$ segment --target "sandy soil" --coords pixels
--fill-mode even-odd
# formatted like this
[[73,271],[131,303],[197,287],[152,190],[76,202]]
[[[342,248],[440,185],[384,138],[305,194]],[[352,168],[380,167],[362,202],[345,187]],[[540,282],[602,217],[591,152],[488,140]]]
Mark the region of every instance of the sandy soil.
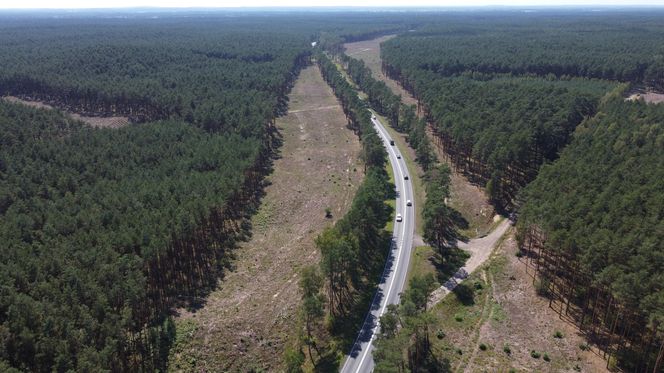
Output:
[[[584,343],[584,339],[574,325],[560,319],[557,313],[548,306],[548,300],[536,295],[531,276],[526,272],[526,266],[516,257],[517,245],[511,233],[497,251],[496,256],[504,261],[504,269],[500,271],[487,270],[491,286],[490,296],[492,304],[487,318],[481,325],[477,342],[493,347],[493,350],[479,351],[472,357],[464,371],[473,372],[479,369],[490,371],[499,371],[508,367],[513,367],[519,371],[568,372],[580,371],[587,372],[607,372],[606,361],[592,352],[582,351],[578,346]],[[531,356],[532,349],[542,354],[546,353],[550,358],[549,363],[542,358],[536,359]],[[507,354],[502,350],[505,344],[510,345],[511,353]],[[554,338],[555,331],[561,331],[563,338]]]
[[381,43],[395,37],[397,35],[387,35],[376,39],[344,44],[346,50],[346,54],[354,58],[363,60],[367,66],[371,69],[373,74],[376,79],[384,81],[392,90],[396,95],[401,95],[403,103],[409,105],[416,105],[417,101],[411,96],[395,81],[390,79],[383,74],[381,69],[380,48]]
[[[174,371],[205,371],[209,372],[262,370],[279,371],[284,345],[298,334],[295,328],[299,303],[298,271],[301,266],[318,263],[320,257],[313,240],[325,228],[346,212],[362,179],[362,167],[359,162],[360,145],[355,135],[347,129],[344,115],[331,90],[322,79],[317,68],[312,66],[302,71],[290,96],[290,113],[276,121],[283,139],[281,157],[275,161],[273,174],[269,178],[271,184],[258,212],[253,218],[253,238],[238,250],[234,268],[206,300],[205,306],[196,312],[182,311],[177,325],[195,324],[190,340],[171,355],[170,368]],[[325,207],[332,208],[333,219],[325,219]]]
[[[432,333],[433,350],[437,357],[448,361],[454,372],[508,372],[512,370],[517,372],[606,372],[606,362],[591,351],[583,351],[578,347],[585,342],[575,327],[559,318],[555,311],[548,307],[548,300],[537,296],[532,285],[532,280],[525,267],[515,255],[517,247],[512,231],[508,231],[504,239],[493,253],[490,260],[467,279],[466,284],[474,290],[473,301],[462,303],[456,295],[447,297],[431,311],[438,321]],[[443,331],[445,335],[443,339],[436,338],[437,330]],[[554,337],[557,330],[561,333],[561,338]],[[539,357],[533,357],[532,351],[539,353]]]
[[[118,128],[129,124],[129,119],[126,117],[117,116],[109,117],[95,117],[81,116],[80,114],[64,112],[74,119],[79,120],[93,127],[106,128]],[[54,109],[54,107],[39,101],[24,100],[13,96],[5,96],[1,99],[14,103],[20,103],[29,106],[42,109]]]
[[446,296],[460,283],[464,281],[466,275],[472,273],[488,260],[496,245],[507,231],[510,226],[510,221],[507,219],[502,219],[494,229],[487,235],[470,240],[467,242],[459,242],[457,247],[466,251],[471,255],[464,266],[460,268],[458,272],[446,282],[432,293],[428,303],[428,307],[432,307],[442,300]]
[[627,100],[633,101],[631,100],[636,100],[643,99],[646,103],[650,103],[655,104],[664,103],[664,93],[648,92],[642,92],[638,93],[635,93],[629,96]]

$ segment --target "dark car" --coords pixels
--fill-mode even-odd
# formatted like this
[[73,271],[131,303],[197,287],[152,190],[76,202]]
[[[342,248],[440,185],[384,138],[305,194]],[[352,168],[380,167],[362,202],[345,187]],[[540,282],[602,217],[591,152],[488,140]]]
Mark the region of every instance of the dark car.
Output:
[[409,180],[409,179],[408,175],[405,175],[404,178],[404,180]]

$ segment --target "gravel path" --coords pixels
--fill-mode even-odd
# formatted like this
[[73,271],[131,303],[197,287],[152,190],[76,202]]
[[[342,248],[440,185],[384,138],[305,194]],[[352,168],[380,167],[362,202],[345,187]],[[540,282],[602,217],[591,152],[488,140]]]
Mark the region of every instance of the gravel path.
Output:
[[457,247],[466,251],[471,255],[466,264],[462,267],[444,284],[432,293],[428,305],[428,309],[434,306],[439,302],[448,294],[471,273],[475,270],[489,258],[494,248],[500,239],[506,232],[510,226],[510,219],[503,219],[488,235],[464,242],[459,242]]

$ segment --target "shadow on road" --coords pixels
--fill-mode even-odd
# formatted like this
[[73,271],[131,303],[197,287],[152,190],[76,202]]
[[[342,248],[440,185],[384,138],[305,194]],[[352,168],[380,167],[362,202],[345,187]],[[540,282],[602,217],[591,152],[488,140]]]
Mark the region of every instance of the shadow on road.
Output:
[[378,286],[372,300],[371,306],[366,316],[361,328],[357,334],[357,337],[353,345],[349,354],[352,358],[356,358],[362,350],[362,344],[371,341],[373,330],[377,325],[379,320],[377,318],[374,314],[380,308],[382,300],[385,295],[382,289],[387,287],[387,280],[394,270],[396,246],[396,241],[394,237],[392,237],[390,248],[383,272],[377,285]]

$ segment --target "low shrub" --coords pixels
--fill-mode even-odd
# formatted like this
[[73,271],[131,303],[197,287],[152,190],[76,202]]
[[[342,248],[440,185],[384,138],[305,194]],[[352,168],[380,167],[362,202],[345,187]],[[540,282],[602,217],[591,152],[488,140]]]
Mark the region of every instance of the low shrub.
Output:
[[550,293],[549,286],[550,288],[550,281],[548,278],[544,277],[539,277],[535,282],[535,289],[537,294],[544,297],[549,297]]

